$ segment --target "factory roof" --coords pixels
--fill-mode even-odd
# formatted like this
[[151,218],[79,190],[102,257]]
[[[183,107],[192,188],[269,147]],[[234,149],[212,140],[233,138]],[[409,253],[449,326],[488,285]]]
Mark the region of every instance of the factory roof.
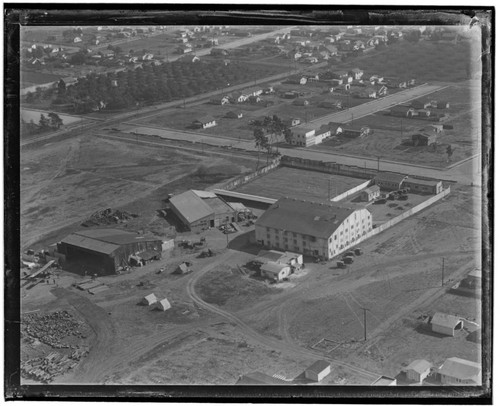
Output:
[[61,242],[70,245],[86,249],[108,255],[112,253],[120,247],[119,245],[110,243],[106,243],[98,240],[76,234],[72,234],[65,237]]
[[123,245],[137,242],[154,241],[158,241],[161,239],[157,237],[139,235],[139,234],[133,232],[116,229],[106,229],[99,229],[83,230],[75,232],[73,235],[84,237],[104,243],[119,245]]
[[286,198],[281,198],[268,209],[256,222],[257,225],[285,231],[289,231],[321,238],[329,238],[347,217],[356,211],[356,209],[341,207],[332,204],[328,202],[323,203]]
[[174,206],[187,221],[191,223],[206,217],[213,214],[212,208],[201,198],[197,194],[191,190],[189,190],[181,194],[174,196],[170,199],[170,204]]
[[329,367],[330,367],[330,363],[326,361],[322,360],[319,360],[317,361],[309,367],[308,366],[307,371],[315,372],[316,373],[320,373]]
[[431,320],[431,324],[433,324],[451,328],[455,328],[455,327],[461,320],[459,317],[439,312],[438,312],[436,313],[435,313]]

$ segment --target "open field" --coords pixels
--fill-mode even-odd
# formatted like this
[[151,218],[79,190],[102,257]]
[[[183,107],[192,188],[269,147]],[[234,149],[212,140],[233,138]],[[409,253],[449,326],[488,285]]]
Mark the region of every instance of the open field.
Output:
[[[56,144],[46,144],[36,149],[24,150],[21,156],[21,238],[23,247],[34,243],[44,235],[80,221],[96,210],[107,208],[111,205],[115,208],[130,203],[132,212],[137,211],[144,214],[142,227],[157,219],[155,214],[152,218],[150,214],[163,206],[162,201],[167,194],[183,190],[190,187],[201,189],[209,185],[255,168],[255,161],[238,158],[222,158],[218,156],[210,156],[208,150],[202,155],[173,149],[169,146],[164,148],[143,146],[138,147],[132,143],[124,143],[113,140],[91,137],[87,135],[61,141]],[[67,228],[52,237],[56,240],[68,232]],[[133,201],[142,201],[134,206]]]
[[[47,118],[47,114],[52,111],[31,110],[27,109],[21,109],[21,119],[27,122],[34,121],[34,123],[38,123],[40,119],[41,114],[44,114]],[[67,125],[79,122],[83,120],[81,117],[64,114],[57,114],[62,119],[63,125]]]
[[29,87],[35,85],[43,84],[58,81],[62,76],[53,74],[37,72],[22,70],[20,74],[20,80],[21,88]]
[[470,67],[473,72],[480,68],[472,62],[478,61],[480,49],[476,46],[477,42],[472,42],[465,40],[455,43],[451,41],[422,41],[415,43],[403,40],[390,46],[385,50],[357,59],[349,64],[342,64],[338,67],[344,69],[355,63],[357,67],[364,70],[365,74],[377,74],[389,77],[394,77],[403,79],[413,77],[420,82],[431,81],[442,81],[453,82],[467,79],[466,69]]
[[280,167],[259,178],[236,189],[237,192],[257,195],[277,199],[281,197],[292,197],[300,199],[324,200],[328,200],[329,186],[330,188],[331,197],[342,193],[364,182],[364,180],[337,175],[332,175],[324,173],[284,167]]
[[[374,133],[365,138],[351,140],[340,138],[332,138],[319,145],[311,148],[318,150],[333,150],[343,153],[374,158],[378,157],[398,161],[402,161],[439,167],[448,166],[446,147],[450,144],[454,152],[450,162],[456,162],[466,158],[478,152],[480,105],[478,90],[473,88],[467,81],[438,91],[419,99],[424,101],[437,100],[450,101],[450,108],[437,112],[449,114],[448,120],[441,122],[435,122],[428,120],[395,117],[388,115],[383,111],[354,120],[354,125],[362,126],[366,125],[373,129]],[[411,138],[411,135],[431,124],[445,124],[452,125],[453,129],[446,129],[437,136],[438,146],[421,146],[403,145],[403,141]]]

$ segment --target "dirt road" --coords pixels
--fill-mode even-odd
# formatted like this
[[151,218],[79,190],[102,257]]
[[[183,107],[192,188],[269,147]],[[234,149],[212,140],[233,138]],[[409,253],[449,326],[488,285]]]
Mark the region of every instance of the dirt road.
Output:
[[277,350],[292,355],[300,354],[313,359],[327,359],[333,364],[345,368],[370,379],[374,379],[380,375],[374,372],[368,371],[350,364],[339,361],[332,358],[290,343],[274,339],[260,334],[239,318],[233,314],[219,308],[206,302],[198,296],[195,290],[195,284],[205,274],[237,253],[233,251],[228,251],[216,259],[216,262],[209,265],[197,272],[190,280],[187,285],[187,292],[190,298],[201,307],[206,309],[223,317],[238,326],[248,339],[251,339],[260,344]]

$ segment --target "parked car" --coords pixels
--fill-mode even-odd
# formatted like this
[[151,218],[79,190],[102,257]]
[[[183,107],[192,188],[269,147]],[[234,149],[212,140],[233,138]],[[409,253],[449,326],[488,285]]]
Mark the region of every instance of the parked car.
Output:
[[350,256],[346,256],[348,257],[344,257],[343,262],[347,264],[352,264],[354,262],[354,258]]

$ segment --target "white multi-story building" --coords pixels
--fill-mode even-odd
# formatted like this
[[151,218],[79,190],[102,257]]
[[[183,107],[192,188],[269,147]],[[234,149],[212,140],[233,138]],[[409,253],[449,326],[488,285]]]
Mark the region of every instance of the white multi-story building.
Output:
[[286,198],[281,198],[268,209],[257,221],[255,227],[256,241],[267,248],[298,252],[308,255],[319,257],[325,259],[331,259],[356,244],[358,240],[372,229],[372,215],[365,207],[361,209],[342,207],[327,202],[323,203]]

